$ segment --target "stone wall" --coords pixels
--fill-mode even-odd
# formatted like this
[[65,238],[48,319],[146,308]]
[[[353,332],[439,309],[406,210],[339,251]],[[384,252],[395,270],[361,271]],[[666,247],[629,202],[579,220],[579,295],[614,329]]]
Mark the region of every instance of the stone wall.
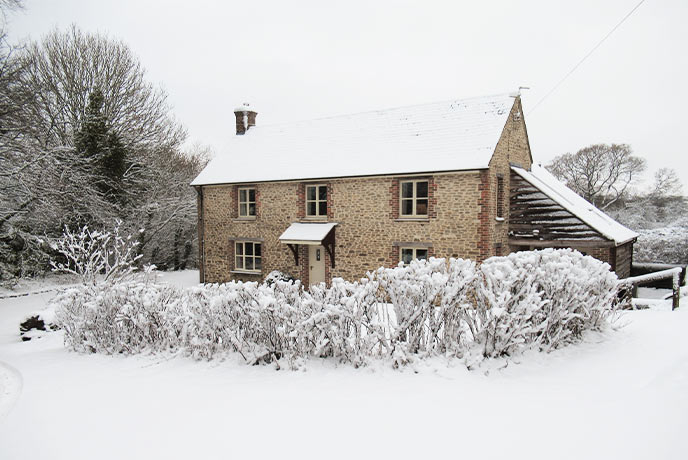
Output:
[[[493,255],[508,252],[508,205],[504,211],[504,219],[497,219],[497,174],[503,178],[505,194],[509,189],[509,162],[517,163],[527,168],[532,162],[520,101],[517,97],[487,170],[462,171],[411,176],[386,176],[321,180],[316,182],[301,181],[254,184],[258,203],[257,216],[251,219],[237,218],[237,185],[202,186],[202,205],[203,227],[198,233],[204,237],[201,259],[205,262],[203,273],[205,282],[224,282],[232,279],[259,280],[272,270],[279,270],[307,282],[308,271],[307,248],[301,248],[298,267],[290,249],[277,238],[291,223],[307,221],[304,215],[304,188],[308,183],[328,185],[328,217],[319,221],[337,222],[336,233],[335,268],[327,268],[326,277],[342,277],[349,280],[359,279],[367,271],[382,266],[395,266],[399,261],[400,243],[410,243],[427,247],[429,255],[437,257],[458,257],[482,260]],[[399,217],[399,181],[405,179],[427,179],[429,183],[429,202],[428,217],[424,219],[404,219]],[[261,241],[263,267],[260,274],[234,273],[233,245],[236,238]]]
[[[327,221],[339,223],[336,228],[335,267],[327,270],[327,277],[337,276],[352,280],[360,278],[366,271],[382,266],[395,266],[399,261],[399,243],[417,243],[429,245],[429,254],[439,257],[459,257],[479,259],[479,206],[481,175],[478,170],[412,178],[427,178],[430,183],[430,212],[428,218],[412,220],[398,217],[398,200],[392,198],[397,193],[399,177],[387,177],[332,179],[326,181],[330,195]],[[258,215],[255,219],[236,219],[234,185],[204,186],[203,190],[204,240],[205,282],[222,282],[232,279],[259,280],[272,270],[279,270],[301,279],[307,278],[307,250],[300,250],[300,266],[295,266],[293,252],[278,240],[279,236],[292,222],[304,222],[301,196],[304,182],[281,182],[254,184],[260,200]],[[238,239],[254,239],[262,242],[263,271],[259,275],[231,273],[234,268],[233,253],[233,240]]]
[[[509,210],[508,208],[511,172],[510,167],[511,163],[517,164],[526,169],[530,169],[532,162],[532,157],[520,98],[516,98],[503,132],[490,162],[490,168],[487,176],[489,191],[488,215],[484,222],[489,226],[485,243],[492,246],[486,253],[490,255],[504,255],[509,252],[508,233]],[[497,180],[498,176],[502,178],[505,197],[502,218],[497,220]]]

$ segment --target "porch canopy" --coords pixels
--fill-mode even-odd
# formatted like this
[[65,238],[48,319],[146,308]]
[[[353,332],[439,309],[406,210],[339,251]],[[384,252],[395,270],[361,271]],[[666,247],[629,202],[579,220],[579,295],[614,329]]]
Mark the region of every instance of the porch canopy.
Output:
[[324,246],[330,256],[331,266],[335,268],[335,228],[339,223],[326,222],[315,222],[311,223],[297,222],[290,225],[279,237],[279,241],[287,245],[293,253],[295,258],[295,264],[299,266],[299,256],[298,245],[320,245]]

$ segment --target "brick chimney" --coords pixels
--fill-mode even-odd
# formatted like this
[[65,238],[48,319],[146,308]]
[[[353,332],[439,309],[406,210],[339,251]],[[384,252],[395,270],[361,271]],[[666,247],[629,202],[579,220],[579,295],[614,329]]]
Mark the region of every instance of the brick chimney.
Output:
[[236,108],[234,111],[236,119],[236,135],[242,135],[246,133],[250,127],[255,126],[257,113],[248,103],[244,103],[241,107]]

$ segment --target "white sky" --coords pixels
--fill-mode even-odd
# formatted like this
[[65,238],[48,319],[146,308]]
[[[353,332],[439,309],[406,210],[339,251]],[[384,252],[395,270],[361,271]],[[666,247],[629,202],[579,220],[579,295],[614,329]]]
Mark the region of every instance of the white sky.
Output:
[[191,141],[210,145],[217,152],[222,152],[225,139],[234,134],[234,107],[248,101],[259,111],[257,123],[265,124],[511,91],[527,85],[523,100],[534,159],[545,163],[553,157],[595,143],[630,143],[636,154],[648,159],[649,175],[662,166],[676,168],[688,190],[688,163],[680,157],[686,155],[686,126],[688,52],[688,0],[647,0],[560,88],[530,114],[530,109],[640,0],[570,1],[345,1],[261,1],[25,0],[26,10],[10,15],[10,34],[15,39],[38,39],[54,27],[65,29],[72,23],[87,31],[106,33],[127,43],[141,59],[150,79],[166,89],[176,117],[188,128]]

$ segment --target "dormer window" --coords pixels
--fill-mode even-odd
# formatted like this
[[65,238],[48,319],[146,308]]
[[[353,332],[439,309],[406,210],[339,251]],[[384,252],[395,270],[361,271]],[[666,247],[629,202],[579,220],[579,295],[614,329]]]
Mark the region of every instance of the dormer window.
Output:
[[403,218],[415,218],[417,217],[424,218],[428,217],[429,189],[429,180],[409,180],[407,181],[400,181],[400,216]]
[[305,216],[311,218],[326,218],[328,213],[327,204],[327,185],[307,185],[305,188],[306,195],[305,203],[306,209]]

